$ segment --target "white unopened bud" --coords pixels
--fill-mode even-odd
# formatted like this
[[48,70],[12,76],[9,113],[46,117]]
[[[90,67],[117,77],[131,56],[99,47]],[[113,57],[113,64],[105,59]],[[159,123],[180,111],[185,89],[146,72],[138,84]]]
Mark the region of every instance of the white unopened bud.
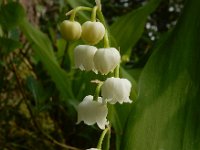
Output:
[[94,56],[94,61],[95,67],[101,74],[105,74],[105,75],[109,73],[109,72],[114,70],[115,68],[120,62],[121,57],[119,51],[117,49],[113,48],[101,48],[97,50]]
[[100,97],[98,97],[98,101],[93,101],[93,96],[89,95],[85,97],[82,102],[78,105],[77,109],[78,113],[78,119],[77,124],[81,122],[81,121],[85,121],[83,122],[88,125],[92,125],[96,123],[101,129],[105,129],[105,126],[108,125],[108,122],[106,118],[108,113],[108,109],[106,105],[102,102],[102,98]]
[[74,50],[74,55],[75,67],[81,69],[79,70],[83,70],[90,71],[91,70],[97,73],[96,69],[95,69],[93,60],[95,52],[97,51],[97,48],[93,46],[85,45],[78,45]]
[[126,103],[130,103],[132,102],[129,98],[132,86],[130,81],[126,79],[120,78],[122,79],[118,78],[110,77],[112,78],[107,78],[105,82],[103,84],[101,88],[102,96],[103,99],[108,100],[106,101],[112,104],[115,104],[117,102],[121,103],[119,104]]
[[83,25],[82,23],[82,34],[81,36],[84,41],[89,44],[94,45],[98,43],[99,41],[103,39],[105,32],[105,28],[103,24],[99,22],[86,21]]
[[64,20],[60,25],[60,31],[62,35],[62,37],[66,40],[73,40],[71,41],[75,40],[78,40],[80,38],[82,30],[80,23],[75,21]]

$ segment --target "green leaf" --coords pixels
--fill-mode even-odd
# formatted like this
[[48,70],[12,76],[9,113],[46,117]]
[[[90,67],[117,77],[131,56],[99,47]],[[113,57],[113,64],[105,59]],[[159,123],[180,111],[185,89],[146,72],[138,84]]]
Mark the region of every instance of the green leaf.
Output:
[[200,66],[199,68],[200,60],[199,58],[200,54],[200,44],[199,46],[200,38],[200,2],[195,0],[188,0],[186,4],[182,15],[177,25],[166,40],[153,54],[145,67],[139,80],[139,96],[129,115],[128,121],[126,127],[124,128],[125,132],[122,138],[123,140],[121,145],[121,149],[126,150],[200,150],[200,108],[199,110],[200,102],[199,98],[200,88]]
[[51,77],[54,82],[61,93],[63,97],[66,101],[71,103],[74,104],[74,96],[71,90],[70,74],[69,76],[59,65],[54,54],[52,46],[47,36],[40,31],[34,27],[26,20],[24,20],[20,27],[29,40],[29,41],[33,43],[32,47],[34,50],[35,54],[39,57],[42,62],[48,73]]
[[37,81],[33,76],[29,76],[28,78],[27,76],[26,83],[28,88],[32,94],[35,101],[36,111],[41,111],[41,109],[45,107],[45,100],[46,100],[48,95],[45,91],[40,82]]
[[[124,105],[117,104],[110,106],[109,107],[110,113],[110,117],[111,121],[116,133],[116,150],[120,150],[120,143],[122,139],[123,128],[124,128],[126,121],[127,123],[128,114],[130,113],[131,109],[135,102],[137,97],[137,84],[131,73],[130,75],[130,69],[129,72],[122,67],[120,69],[121,73],[120,77],[128,79],[131,83],[132,85],[132,89],[130,97],[131,101],[132,99],[132,104],[122,104]],[[131,70],[134,74],[136,71],[132,71],[134,70],[132,68]]]
[[[153,12],[160,2],[162,0],[152,0],[143,6],[135,10],[134,10],[127,14],[121,17],[115,22],[112,24],[110,29],[111,31],[112,36],[115,37],[116,43],[115,42],[116,47],[120,47],[120,50],[121,54],[130,56],[131,51],[133,46],[134,46],[141,36],[144,30],[144,28],[147,18],[149,15],[149,14]],[[116,44],[117,42],[117,46]]]
[[[85,6],[92,7],[92,5],[89,1],[88,3],[88,0],[67,0],[67,3],[70,4],[71,7],[74,8],[78,6]],[[95,6],[95,3],[94,4]]]
[[7,55],[9,53],[18,48],[21,48],[22,46],[23,45],[19,42],[15,40],[7,38],[4,38],[0,37],[0,43],[1,51],[2,53]]
[[56,42],[56,46],[58,50],[56,53],[56,56],[59,64],[61,64],[64,54],[66,45],[66,41],[63,39],[57,39]]
[[25,16],[25,12],[23,8],[19,3],[15,2],[11,2],[5,5],[1,5],[0,10],[0,23],[4,28],[9,29],[14,27],[20,24],[23,20]]

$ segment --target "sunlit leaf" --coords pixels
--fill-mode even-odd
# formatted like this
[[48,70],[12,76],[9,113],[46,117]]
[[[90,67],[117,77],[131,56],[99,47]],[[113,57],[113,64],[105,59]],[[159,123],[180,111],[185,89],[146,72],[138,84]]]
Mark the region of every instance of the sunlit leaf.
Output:
[[200,66],[199,68],[200,60],[199,58],[200,54],[200,44],[199,46],[200,39],[199,34],[200,36],[200,3],[195,0],[188,0],[182,15],[177,25],[168,38],[153,54],[145,67],[139,80],[139,97],[132,109],[131,113],[130,113],[126,127],[124,136],[122,137],[123,141],[121,145],[121,149],[126,150],[199,150],[200,148],[200,108],[199,110],[200,102],[199,98],[200,88]]

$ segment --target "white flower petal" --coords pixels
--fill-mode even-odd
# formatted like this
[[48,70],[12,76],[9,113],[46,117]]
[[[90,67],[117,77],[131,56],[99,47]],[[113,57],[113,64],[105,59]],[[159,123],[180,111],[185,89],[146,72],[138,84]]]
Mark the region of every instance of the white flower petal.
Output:
[[74,57],[75,63],[75,67],[81,69],[79,70],[84,70],[88,71],[92,70],[92,71],[96,72],[96,70],[94,66],[93,58],[95,53],[97,50],[97,48],[93,46],[85,45],[78,45],[74,50]]
[[113,78],[108,78],[104,83],[101,88],[102,90],[102,95],[103,99],[106,99],[108,103],[114,104],[118,102],[121,104],[124,103],[130,103],[132,102],[129,98],[131,90],[131,86],[132,86],[129,80],[125,79],[116,78],[112,77]]
[[92,148],[88,149],[85,150],[101,150],[96,148],[95,148]]
[[89,95],[90,96],[86,96],[83,100],[78,106],[77,108],[78,114],[78,119],[77,123],[81,123],[79,122],[84,121],[84,123],[88,125],[92,125],[96,123],[101,129],[105,129],[105,127],[108,123],[107,119],[106,118],[108,113],[108,109],[106,105],[102,103],[102,98],[100,97],[99,96],[98,101],[93,101],[93,96]]
[[115,68],[120,62],[121,57],[119,51],[117,49],[113,48],[101,48],[97,50],[94,56],[94,63],[95,67],[101,74],[105,74],[105,75],[114,70]]

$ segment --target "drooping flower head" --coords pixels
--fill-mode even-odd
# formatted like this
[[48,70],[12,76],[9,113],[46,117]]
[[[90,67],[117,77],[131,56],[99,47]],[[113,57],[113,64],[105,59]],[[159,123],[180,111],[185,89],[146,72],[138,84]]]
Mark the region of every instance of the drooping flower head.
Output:
[[100,22],[86,21],[86,22],[82,24],[82,34],[81,36],[84,41],[89,44],[94,45],[101,41],[103,38],[105,33],[105,29],[104,25]]
[[113,48],[101,48],[97,50],[94,56],[94,63],[95,67],[101,74],[105,74],[105,75],[114,70],[115,68],[120,62],[121,57],[119,51],[117,49]]
[[84,70],[88,71],[92,70],[92,71],[96,72],[96,70],[94,66],[93,58],[95,53],[97,50],[97,48],[93,46],[85,45],[78,45],[74,50],[74,57],[75,63],[75,67],[81,69],[79,70]]
[[112,78],[107,78],[105,82],[103,84],[101,88],[102,92],[102,98],[107,100],[108,103],[114,104],[118,102],[121,104],[124,103],[130,103],[132,102],[129,98],[131,90],[131,86],[132,86],[130,81],[126,79],[121,78],[117,78],[111,77]]
[[73,40],[71,41],[75,40],[78,40],[80,38],[82,31],[82,29],[80,23],[75,21],[64,20],[60,25],[60,31],[62,35],[62,37],[66,40]]
[[106,105],[102,102],[102,98],[100,97],[99,96],[98,101],[94,101],[93,98],[93,96],[89,95],[90,96],[86,96],[83,100],[78,106],[77,108],[78,114],[78,119],[77,124],[81,122],[81,121],[85,121],[83,122],[88,125],[92,125],[96,123],[101,129],[105,129],[105,126],[108,125],[108,122],[106,118],[108,113],[108,109]]

